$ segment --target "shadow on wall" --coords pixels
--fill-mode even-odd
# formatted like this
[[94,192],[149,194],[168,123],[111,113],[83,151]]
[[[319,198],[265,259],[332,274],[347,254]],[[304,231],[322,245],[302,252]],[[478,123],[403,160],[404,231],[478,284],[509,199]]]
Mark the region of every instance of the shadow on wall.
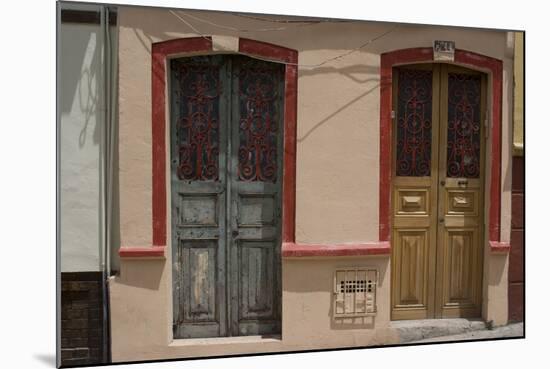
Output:
[[505,273],[505,267],[507,262],[507,258],[508,254],[504,253],[502,254],[490,254],[489,261],[488,286],[497,286],[501,284],[503,278],[508,277]]
[[[288,259],[284,260],[283,285],[284,291],[297,294],[326,293],[327,297],[318,297],[325,301],[330,301],[326,306],[326,312],[331,320],[331,329],[370,329],[375,328],[376,317],[338,318],[333,318],[334,271],[338,268],[353,266],[368,267],[373,267],[378,269],[379,273],[378,285],[384,285],[390,281],[386,277],[389,263],[387,258],[377,258],[367,259],[363,259],[359,262],[352,258],[348,259],[342,259],[337,261],[331,260],[321,260],[309,261]],[[307,272],[303,270],[307,262]],[[307,273],[307,278],[303,277]]]
[[[287,270],[283,272],[283,276],[287,276],[284,287],[285,291],[295,293],[322,292],[333,293],[334,271],[339,268],[356,267],[365,267],[378,269],[379,275],[378,284],[390,283],[386,279],[386,274],[389,263],[389,259],[385,256],[371,256],[368,258],[361,258],[359,262],[353,257],[344,257],[336,259],[324,260],[321,258],[314,260],[302,260],[302,258],[295,259],[291,258],[283,259],[285,266]],[[307,275],[304,269],[304,265],[307,265]]]
[[[120,271],[120,260],[118,254],[120,247],[121,240],[120,237],[120,198],[119,175],[119,169],[118,165],[119,161],[119,150],[117,149],[119,146],[119,128],[118,123],[113,122],[115,128],[113,133],[114,133],[113,139],[114,143],[113,147],[115,148],[112,153],[113,159],[112,187],[111,210],[111,247],[110,251],[111,265],[111,274],[115,274]],[[118,104],[114,104],[115,108],[117,109],[114,115],[118,121]]]
[[341,68],[331,67],[321,67],[310,70],[306,69],[300,70],[299,77],[304,77],[315,76],[321,74],[326,74],[337,73],[344,76],[348,78],[354,82],[360,84],[371,82],[379,82],[379,78],[368,78],[373,75],[378,75],[379,71],[378,67],[371,66],[363,64],[357,64],[355,65],[349,66]]
[[[63,23],[61,27],[61,51],[60,64],[61,84],[59,88],[60,96],[60,113],[63,119],[64,124],[71,124],[75,127],[61,127],[69,132],[63,139],[70,140],[69,147],[78,141],[78,148],[83,151],[91,149],[91,145],[95,146],[94,150],[103,150],[101,141],[102,127],[104,122],[101,104],[102,94],[102,62],[101,58],[102,50],[102,44],[99,25]],[[112,202],[113,210],[111,222],[112,226],[112,246],[111,251],[112,271],[118,271],[118,251],[120,242],[118,162],[118,150],[113,150],[113,161],[114,165]],[[118,126],[115,121],[114,143],[114,148],[118,147]],[[111,27],[112,38],[111,45],[116,48],[116,39],[115,28]],[[93,154],[82,154],[85,155],[97,155],[98,159],[102,151],[93,151]],[[98,210],[102,206],[100,197],[98,197]],[[119,112],[114,112],[115,120]],[[73,136],[76,130],[78,137]],[[98,180],[102,174],[98,172]],[[89,141],[90,132],[92,141]],[[118,104],[113,104],[116,109]],[[113,93],[117,93],[116,88]]]
[[[288,39],[292,38],[292,47],[300,52],[315,51],[332,51],[332,55],[337,55],[343,50],[353,49],[395,27],[395,25],[372,22],[298,23],[289,23],[275,24],[230,13],[213,13],[185,10],[176,12],[177,16],[164,9],[136,9],[131,9],[132,17],[127,19],[122,15],[121,20],[124,27],[130,29],[136,39],[149,54],[151,53],[151,44],[159,40],[177,39],[183,37],[200,37],[200,33],[207,36],[221,34],[237,37],[249,38],[284,46],[288,44]],[[342,106],[316,123],[312,123],[307,131],[297,138],[297,142],[303,142],[314,132],[337,115],[379,88],[378,67],[365,64],[359,64],[337,68],[338,60],[314,69],[299,68],[299,78],[325,74],[339,74],[358,84],[377,83],[366,91]],[[383,38],[357,51],[356,56],[378,54],[382,51]],[[326,60],[329,56],[321,57],[317,60],[308,62],[314,64]],[[159,19],[163,19],[162,26],[159,26]],[[144,17],[136,17],[141,13]]]
[[[61,92],[61,114],[71,115],[76,113],[82,115],[82,125],[78,140],[80,148],[84,147],[87,139],[88,127],[91,121],[99,118],[98,104],[99,98],[101,59],[100,61],[101,48],[99,34],[99,27],[87,25],[78,25],[64,24],[61,34],[61,44],[67,46],[62,48],[61,61],[71,60],[71,63],[62,63],[59,70],[62,75]],[[94,145],[100,145],[100,124],[95,123],[92,137]]]
[[333,330],[359,329],[375,329],[375,323],[376,317],[374,316],[359,317],[351,318],[332,318],[333,303],[331,305],[331,312],[330,310],[331,323],[330,328]]
[[[299,51],[318,50],[347,50],[356,48],[377,37],[395,28],[395,24],[390,24],[386,22],[364,21],[353,21],[313,22],[308,18],[305,23],[275,23],[228,12],[214,12],[190,10],[175,10],[176,16],[166,9],[126,7],[121,14],[121,25],[132,30],[145,49],[150,52],[150,44],[155,41],[179,38],[186,33],[186,37],[197,37],[215,35],[223,35],[254,39],[284,46],[288,44],[287,40],[292,39],[293,47]],[[377,54],[383,49],[378,41],[365,46],[362,50]],[[412,28],[416,25],[400,25],[399,28]],[[129,14],[130,19],[123,16]],[[359,39],[356,35],[363,35]],[[138,21],[133,24],[131,20]]]
[[166,260],[164,259],[150,260],[143,260],[125,260],[121,261],[121,271],[120,275],[116,277],[116,283],[134,287],[152,290],[159,290],[165,266]]
[[[331,297],[331,302],[330,306],[329,317],[331,320],[331,329],[335,330],[358,329],[374,329],[376,325],[376,316],[372,316],[349,318],[333,318],[334,311],[334,305],[332,302],[332,295]],[[379,277],[378,284],[383,284],[382,281],[384,281],[387,267],[390,264],[386,262],[378,263],[377,268],[379,272]],[[380,306],[379,300],[376,305]],[[377,301],[379,298],[377,295]]]
[[[512,165],[501,166],[502,173],[501,173],[503,181],[503,191],[506,192],[511,193],[512,189]],[[511,76],[504,65],[503,72],[503,82],[514,85],[514,81],[513,72]],[[513,92],[513,88],[504,88],[503,101],[508,101],[510,102],[514,101]],[[503,130],[507,129],[506,135],[509,137],[508,142],[512,143],[514,124],[502,125]],[[510,146],[508,154],[511,157],[508,159],[512,164],[512,158],[513,144]],[[508,107],[509,112],[510,116],[513,116],[513,105],[514,104],[510,103]]]
[[[379,84],[375,85],[366,91],[350,101],[342,106],[326,117],[313,125],[309,130],[300,137],[296,138],[298,142],[303,142],[315,131],[322,126],[339,113],[345,110],[355,103],[357,102],[379,88]],[[378,81],[378,79],[375,80]],[[374,80],[376,79],[371,79]]]

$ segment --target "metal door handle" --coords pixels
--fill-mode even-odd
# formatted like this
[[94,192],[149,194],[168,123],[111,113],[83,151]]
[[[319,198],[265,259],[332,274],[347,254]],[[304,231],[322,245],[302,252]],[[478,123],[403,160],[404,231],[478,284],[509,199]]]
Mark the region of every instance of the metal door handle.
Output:
[[233,230],[232,232],[232,236],[235,237],[237,237],[239,235],[239,231],[237,230]]
[[444,222],[444,218],[439,218],[439,223],[443,224]]
[[444,186],[445,184],[445,180],[441,180],[440,182],[441,186]]

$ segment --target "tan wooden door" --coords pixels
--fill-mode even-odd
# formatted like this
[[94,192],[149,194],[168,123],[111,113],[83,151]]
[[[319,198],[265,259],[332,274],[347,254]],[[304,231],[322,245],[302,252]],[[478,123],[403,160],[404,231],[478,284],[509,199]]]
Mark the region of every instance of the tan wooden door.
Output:
[[392,203],[392,307],[391,316],[393,320],[456,317],[477,317],[481,315],[483,236],[483,203],[486,83],[485,74],[445,64],[422,64],[394,69],[393,94],[394,127],[393,132]]

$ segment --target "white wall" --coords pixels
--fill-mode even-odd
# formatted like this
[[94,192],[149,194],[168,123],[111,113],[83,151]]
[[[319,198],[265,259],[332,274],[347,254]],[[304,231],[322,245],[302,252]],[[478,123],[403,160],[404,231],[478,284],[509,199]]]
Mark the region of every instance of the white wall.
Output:
[[84,271],[100,271],[100,147],[102,122],[100,89],[101,73],[101,42],[99,25],[69,24],[60,25],[61,35],[59,70],[61,83],[58,87],[60,96],[60,172],[61,264],[61,272]]

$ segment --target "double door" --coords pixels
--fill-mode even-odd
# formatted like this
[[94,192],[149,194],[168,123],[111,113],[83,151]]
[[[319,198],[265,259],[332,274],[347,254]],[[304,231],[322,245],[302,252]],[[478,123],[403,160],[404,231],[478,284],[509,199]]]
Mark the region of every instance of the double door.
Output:
[[392,239],[392,267],[391,316],[393,320],[462,317],[481,317],[484,199],[484,166],[486,80],[482,73],[445,64],[425,64],[401,67],[394,70],[393,98]]
[[173,326],[174,338],[206,337],[271,334],[280,332],[280,295],[281,287],[280,243],[283,107],[284,87],[283,83],[284,66],[235,55],[211,55],[174,59],[170,61],[171,183],[173,299]]

